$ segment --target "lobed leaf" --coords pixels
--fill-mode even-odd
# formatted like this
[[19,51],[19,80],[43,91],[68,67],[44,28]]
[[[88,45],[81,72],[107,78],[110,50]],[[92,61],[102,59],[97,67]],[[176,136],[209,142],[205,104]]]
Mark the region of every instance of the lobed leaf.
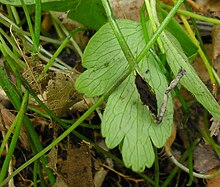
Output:
[[[122,142],[121,150],[124,162],[127,167],[131,167],[135,171],[141,172],[146,167],[151,167],[154,161],[154,153],[152,143],[157,147],[162,147],[170,134],[172,129],[173,113],[173,106],[171,97],[169,101],[163,122],[159,125],[155,124],[155,120],[152,116],[147,107],[142,104],[134,82],[135,77],[132,73],[111,95],[108,100],[104,113],[102,123],[102,134],[106,139],[106,144],[109,148],[113,148]],[[140,64],[141,74],[155,90],[157,97],[158,103],[161,103],[163,95],[167,87],[167,83],[165,77],[160,71],[157,63],[149,54]],[[144,74],[146,70],[150,70],[149,74]]]
[[[146,106],[143,105],[135,85],[135,72],[133,72],[123,82],[110,96],[107,102],[102,121],[102,134],[106,139],[106,143],[109,148],[113,148],[120,144],[123,160],[126,166],[131,168],[135,171],[139,172],[144,170],[145,166],[151,167],[154,161],[154,152],[152,143],[157,147],[162,147],[171,133],[173,118],[173,106],[172,99],[169,98],[167,109],[162,124],[157,125],[154,118]],[[75,84],[76,88],[79,92],[83,93],[88,97],[98,96],[106,92],[117,80],[124,71],[128,68],[128,64],[111,28],[109,24],[105,24],[93,37],[88,44],[84,52],[82,65],[88,69],[80,75]],[[158,108],[161,105],[164,93],[168,85],[165,77],[160,69],[157,61],[148,53],[145,58],[138,64],[138,71],[144,80],[148,82],[155,92],[157,101]],[[121,20],[117,22],[134,56],[136,57],[145,46],[145,41],[141,26],[140,24],[132,21],[125,20]]]

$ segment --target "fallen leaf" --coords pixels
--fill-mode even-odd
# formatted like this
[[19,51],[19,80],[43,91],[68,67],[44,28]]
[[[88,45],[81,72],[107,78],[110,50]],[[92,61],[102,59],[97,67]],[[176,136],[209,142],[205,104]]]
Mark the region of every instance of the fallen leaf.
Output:
[[220,160],[218,159],[211,146],[206,144],[207,145],[199,144],[195,149],[193,153],[194,163],[194,169],[199,172],[204,173],[206,173],[211,170],[219,166],[220,166]]
[[54,185],[52,186],[55,187],[70,187],[65,181],[62,176],[57,176],[56,179],[56,181]]
[[213,118],[211,119],[212,123],[211,126],[209,130],[210,130],[210,136],[215,136],[219,135],[220,128],[220,124],[217,120],[216,122]]
[[53,171],[57,171],[57,165],[56,167],[57,163],[57,158],[58,152],[56,147],[53,147],[47,155],[48,161],[48,162],[47,166],[53,170]]
[[[0,128],[1,132],[3,130],[8,130],[10,127],[15,118],[15,115],[12,113],[1,104],[0,105]],[[27,150],[30,150],[29,140],[24,125],[23,125],[20,132],[19,137],[19,139],[23,148]]]
[[56,72],[54,78],[50,80],[49,79],[48,85],[46,89],[46,95],[47,99],[46,104],[50,110],[51,109],[55,114],[59,115],[63,114],[67,109],[75,103],[81,100],[81,95],[76,92],[74,87],[75,81],[78,75],[78,73],[75,69],[74,71],[69,73],[61,72]]

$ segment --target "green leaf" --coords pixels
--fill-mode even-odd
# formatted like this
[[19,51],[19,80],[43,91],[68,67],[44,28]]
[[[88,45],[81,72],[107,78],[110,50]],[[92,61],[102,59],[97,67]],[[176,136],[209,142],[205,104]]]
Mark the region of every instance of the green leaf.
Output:
[[190,64],[180,45],[176,39],[172,34],[168,32],[163,32],[161,38],[164,44],[164,49],[165,47],[166,53],[167,61],[173,73],[176,74],[181,67],[186,70],[186,74],[180,81],[183,86],[192,93],[195,97],[209,112],[214,118],[215,120],[220,121],[220,107],[219,105],[213,96],[204,84],[196,73],[192,66]]
[[[128,64],[109,24],[107,24],[102,27],[99,30],[90,40],[84,52],[82,59],[82,63],[83,67],[87,68],[87,71],[80,75],[76,82],[76,89],[83,93],[85,93],[87,97],[92,97],[101,95],[110,88],[125,70],[128,66]],[[118,23],[123,24],[121,28],[122,32],[126,34],[125,36],[129,45],[130,49],[135,49],[137,46],[133,40],[135,37],[136,42],[142,43],[142,33],[140,33],[141,27],[137,28],[138,25],[133,22],[124,20]],[[132,35],[132,37],[128,37],[128,35]]]
[[[101,26],[107,22],[107,18],[104,9],[102,5],[101,0],[42,0],[42,10],[47,11],[55,11],[64,12],[68,11],[67,17],[71,19],[80,23],[86,26],[91,29],[98,30]],[[17,6],[21,6],[21,4],[20,0],[0,0],[1,3],[11,5]],[[25,3],[31,7],[35,7],[35,0],[24,0]]]
[[[196,45],[194,44],[180,25],[173,17],[169,23],[166,28],[166,30],[170,32],[171,34],[175,35],[176,38],[180,44],[183,50],[186,55],[190,60],[190,61],[194,60],[197,54],[198,49]],[[165,19],[168,14],[164,10],[160,8],[158,12],[159,20],[160,18],[161,22]],[[177,33],[179,34],[176,34]]]
[[[70,0],[41,0],[42,10],[47,11],[51,11],[51,10],[55,11],[64,12],[70,10],[75,4],[75,3],[77,0],[68,1]],[[19,0],[0,0],[0,3],[8,5],[18,6],[22,6],[21,1]],[[24,0],[24,2],[27,6],[32,7],[34,8],[35,6],[36,1],[34,0]]]
[[107,22],[107,18],[103,8],[101,0],[77,0],[79,1],[75,1],[75,4],[68,13],[68,17],[73,20],[78,21],[78,22],[83,24],[92,29],[97,30],[104,24]]
[[[0,0],[0,4],[1,3],[9,5],[20,6],[22,5],[20,0]],[[24,0],[25,4],[28,5],[34,5],[36,1],[34,0]],[[54,2],[54,0],[42,0],[42,3],[49,2]],[[59,1],[57,2],[61,2],[64,0],[56,0],[56,2]]]
[[[159,125],[155,124],[155,119],[149,111],[147,107],[143,105],[135,85],[135,73],[133,72],[123,82],[110,96],[107,102],[102,121],[102,134],[106,139],[106,143],[109,148],[113,148],[120,144],[123,160],[126,166],[131,168],[135,171],[139,172],[144,170],[145,166],[151,167],[154,161],[154,153],[152,143],[157,147],[162,147],[171,133],[173,118],[173,105],[171,97],[169,98],[166,112],[162,124]],[[76,88],[79,92],[83,93],[88,97],[98,96],[106,92],[112,85],[128,67],[128,64],[111,28],[109,24],[105,24],[92,38],[88,44],[84,52],[82,65],[88,69],[80,75],[75,84]],[[148,82],[155,92],[157,99],[158,108],[161,105],[164,93],[168,85],[165,77],[160,69],[157,61],[148,53],[145,58],[138,64],[138,70],[141,76]],[[135,58],[145,46],[145,41],[141,26],[140,24],[132,21],[125,20],[121,20],[117,22]]]
[[63,12],[71,10],[74,7],[76,0],[68,1],[70,0],[57,0],[53,1],[55,0],[51,1],[53,0],[46,2],[42,3],[42,10],[47,11],[52,11],[50,10],[54,11]]
[[[104,113],[102,123],[102,134],[106,139],[106,144],[109,148],[113,148],[122,142],[122,146],[121,150],[124,162],[127,167],[131,167],[135,171],[141,172],[146,167],[151,167],[154,161],[154,153],[152,143],[157,147],[162,147],[170,134],[172,129],[173,111],[172,99],[170,97],[167,110],[162,123],[163,124],[157,125],[147,107],[142,104],[134,82],[135,77],[132,73],[111,95],[108,100]],[[149,54],[140,64],[141,74],[155,90],[157,97],[158,103],[161,103],[163,95],[167,87],[167,83],[165,77],[160,71],[157,62]],[[146,74],[146,70],[150,71]]]

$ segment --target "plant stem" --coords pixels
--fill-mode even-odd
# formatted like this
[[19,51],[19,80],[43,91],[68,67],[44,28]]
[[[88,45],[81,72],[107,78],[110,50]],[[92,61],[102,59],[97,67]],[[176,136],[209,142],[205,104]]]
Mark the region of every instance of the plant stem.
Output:
[[[207,57],[207,52],[204,46],[200,32],[198,27],[194,18],[191,17],[190,19],[192,23],[196,36],[199,42],[202,49],[206,55]],[[185,8],[186,6],[187,11],[192,11],[190,6],[187,1],[185,3],[184,1]]]
[[6,174],[8,169],[9,163],[14,152],[15,147],[17,143],[18,138],[21,130],[24,116],[24,114],[26,111],[29,96],[28,92],[25,92],[21,106],[21,107],[14,121],[15,124],[16,122],[16,126],[13,137],[11,141],[10,146],[5,159],[3,163],[3,165],[0,174],[0,183],[3,180]]
[[[151,5],[149,1],[150,0],[145,0],[146,7],[148,12],[149,20],[150,18],[151,25],[153,29],[153,32],[156,32],[158,25],[159,27],[159,22],[157,17],[156,8],[156,2],[155,0],[151,0]],[[157,39],[157,41],[158,45],[162,53],[165,53],[163,45],[161,40],[159,36]]]
[[20,23],[20,18],[16,9],[16,7],[12,6],[10,6],[11,10],[12,13],[16,23],[18,26]]
[[[13,71],[17,70],[15,69],[20,69],[25,67],[25,66],[24,62],[19,59],[16,54],[16,53],[11,50],[8,46],[6,42],[2,36],[1,34],[0,36],[0,52],[1,50],[3,54],[6,55],[10,56],[10,58],[14,60],[12,64],[11,62],[10,65]],[[5,34],[5,33],[0,27],[0,33]],[[8,40],[10,44],[11,42],[12,44],[12,40]],[[12,46],[16,48],[15,44],[14,46],[13,44]],[[9,39],[8,37],[5,39]]]
[[201,48],[199,43],[194,34],[187,20],[184,16],[180,15],[182,16],[180,16],[188,33],[189,33],[189,35],[194,44],[198,47],[198,52],[200,55],[208,72],[210,79],[212,84],[215,85],[216,82],[212,72],[212,68],[208,59]]
[[150,40],[142,51],[138,56],[136,59],[137,64],[138,63],[144,58],[146,54],[155,42],[159,36],[165,28],[174,15],[177,11],[180,6],[183,2],[185,0],[178,0],[177,2],[172,9],[168,14],[167,16],[158,28],[154,34],[151,38]]
[[[55,13],[50,12],[50,13],[53,18],[58,24],[62,30],[65,34],[67,37],[69,35],[69,31],[67,31],[67,30],[63,25],[54,14]],[[81,58],[82,58],[82,52],[80,48],[76,42],[73,38],[70,38],[70,40],[76,51]]]
[[64,49],[70,40],[73,35],[79,32],[85,30],[81,28],[77,28],[70,32],[66,38],[59,47],[54,54],[50,59],[49,61],[44,68],[43,73],[46,73],[53,64],[55,60],[63,49]]
[[37,52],[38,50],[35,40],[36,40],[36,38],[33,28],[31,20],[28,9],[24,1],[25,0],[21,0],[22,7],[24,11],[28,25],[31,35],[33,43],[34,43],[34,51]]
[[[167,155],[173,163],[184,171],[188,173],[189,173],[189,169],[182,164],[176,160],[176,159],[172,154],[170,148],[167,149],[165,146],[165,150]],[[220,170],[218,170],[213,174],[202,174],[194,172],[192,173],[194,177],[205,179],[209,179],[214,178],[214,177],[219,175],[220,174]]]
[[[7,78],[4,71],[3,70],[1,66],[0,71],[0,83],[1,87],[2,87],[13,105],[16,109],[16,110],[20,110],[21,105],[21,101],[20,95],[15,87]],[[33,127],[28,117],[24,113],[24,123],[29,136],[31,145],[33,145],[36,150],[34,154],[36,154],[36,152],[40,152],[43,149],[38,136]],[[51,169],[46,166],[48,162],[47,161],[47,160],[44,156],[40,158],[42,165],[43,163],[44,169],[48,177],[51,184],[51,185],[55,183],[55,178]],[[10,59],[9,60],[7,56],[5,56],[6,60],[9,61]],[[19,73],[15,73],[16,75],[20,75]],[[0,185],[1,187],[1,183]]]
[[27,161],[21,166],[14,171],[13,173],[0,183],[0,186],[2,186],[4,185],[13,177],[25,168],[45,154],[62,140],[69,134],[81,123],[99,106],[102,104],[105,98],[105,95],[103,95],[97,102],[82,115],[75,123],[71,126],[62,134],[49,145],[41,151],[36,155]]
[[[161,187],[167,187],[169,184],[170,186],[170,184],[172,180],[175,176],[178,171],[179,170],[181,169],[177,166],[174,167],[174,168],[166,179],[164,183],[163,183]],[[181,157],[179,161],[180,163],[184,163],[183,162],[187,157],[187,155],[188,151],[185,151],[185,152]]]
[[189,180],[187,184],[187,186],[191,186],[193,182],[194,177],[193,174],[193,150],[192,143],[189,147],[188,152],[188,161],[189,175]]
[[[5,16],[4,15],[0,13],[0,23],[1,23],[6,26],[12,28],[12,31],[16,31],[18,33],[20,37],[25,39],[28,44],[30,44],[30,48],[31,47],[34,45],[32,40],[29,37],[30,34],[24,31],[20,28],[13,22]],[[41,53],[38,53],[38,55],[39,57],[47,62],[49,61],[46,57],[41,54],[42,53],[47,56],[52,57],[52,54],[47,51],[41,46],[40,45],[38,50],[41,52]],[[59,59],[56,59],[56,63],[54,63],[54,66],[58,67],[60,69],[64,69],[64,66],[66,69],[70,69],[72,68],[65,63]],[[41,36],[40,38],[43,40],[54,43],[60,44],[60,42],[46,37]],[[16,62],[20,62],[24,64],[20,59],[18,59],[14,61]],[[12,57],[16,55],[14,54],[13,54],[9,53]],[[71,37],[71,40],[73,43],[72,39]],[[17,50],[16,47],[15,49]]]
[[41,28],[41,0],[36,0],[35,3],[35,28],[34,30],[35,34],[34,47],[37,53],[39,48],[39,43]]
[[[198,20],[200,20],[206,22],[212,23],[218,25],[220,24],[220,20],[212,18],[207,17],[197,14],[184,10],[180,9],[176,11],[178,12],[177,13],[187,16],[194,18]],[[173,7],[166,4],[160,2],[161,7],[171,10]]]
[[102,3],[104,8],[107,15],[108,20],[118,41],[125,56],[128,62],[129,66],[132,72],[134,70],[136,66],[136,62],[134,57],[124,37],[117,23],[113,17],[109,1],[107,0],[102,0]]

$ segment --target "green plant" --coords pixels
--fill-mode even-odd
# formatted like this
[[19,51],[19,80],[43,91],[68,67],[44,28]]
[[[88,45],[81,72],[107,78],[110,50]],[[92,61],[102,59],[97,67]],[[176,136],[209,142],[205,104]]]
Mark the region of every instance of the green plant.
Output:
[[[135,76],[134,69],[140,72],[141,76],[150,84],[156,94],[158,109],[162,105],[163,97],[168,84],[162,68],[163,64],[154,57],[150,51],[146,50],[145,46],[148,44],[152,31],[147,28],[147,38],[144,36],[141,24],[126,20],[119,20],[115,22],[110,14],[109,19],[109,23],[105,24],[91,39],[84,52],[82,65],[87,69],[79,78],[76,83],[76,89],[88,97],[92,97],[99,96],[106,92],[116,82],[129,71],[130,73],[118,88],[109,96],[103,116],[102,121],[102,134],[106,139],[106,143],[109,148],[113,148],[120,144],[120,147],[125,165],[132,168],[135,171],[139,172],[144,170],[145,166],[151,167],[154,161],[154,153],[152,144],[159,148],[163,146],[170,135],[172,130],[173,112],[173,104],[170,96],[163,122],[159,125],[156,124],[151,113],[142,103],[140,99],[134,83]],[[220,120],[219,115],[220,108],[212,95],[200,79],[190,64],[188,59],[174,35],[164,29],[159,38],[165,54],[167,63],[175,76],[181,67],[186,70],[186,74],[180,82],[184,87],[188,89],[205,108],[214,116],[216,120]],[[155,14],[150,18],[153,23],[157,17]],[[152,11],[152,4],[148,4],[149,8],[148,12]],[[160,26],[158,19],[158,24],[154,29],[156,32],[158,26]],[[109,8],[106,12],[110,13]]]
[[[183,0],[179,0],[168,15],[158,6],[155,1],[145,1],[146,5],[142,10],[142,22],[138,23],[133,21],[125,20],[114,20],[108,1],[102,0],[103,6],[100,8],[101,1],[98,1],[98,6],[94,8],[100,12],[94,17],[101,17],[101,20],[91,19],[96,22],[92,26],[90,21],[87,17],[80,18],[81,7],[79,13],[75,7],[75,3],[79,3],[82,1],[60,1],[60,4],[56,2],[38,2],[35,7],[37,9],[36,16],[43,10],[59,10],[65,11],[71,9],[70,17],[85,24],[89,27],[98,30],[89,42],[82,56],[82,64],[86,69],[77,80],[76,85],[76,89],[88,97],[99,97],[95,104],[88,110],[75,122],[69,127],[66,122],[62,120],[55,115],[42,103],[31,88],[17,70],[26,66],[21,62],[13,63],[11,59],[19,59],[20,52],[12,40],[7,37],[3,30],[0,30],[2,35],[6,38],[16,51],[14,55],[1,36],[0,48],[7,61],[17,78],[27,91],[22,104],[20,96],[22,92],[13,87],[13,91],[14,95],[9,92],[12,85],[1,68],[1,86],[6,90],[9,97],[18,111],[24,112],[29,92],[38,103],[47,113],[46,117],[51,118],[67,129],[67,130],[43,150],[33,130],[29,128],[30,135],[36,137],[31,140],[39,145],[33,145],[35,156],[14,171],[11,175],[4,179],[5,172],[8,168],[4,168],[4,172],[0,177],[0,187],[26,167],[40,158],[47,173],[51,184],[54,184],[54,177],[50,169],[46,168],[47,161],[44,156],[47,152],[72,132],[84,139],[86,139],[73,130],[78,126],[93,112],[106,101],[106,107],[103,114],[101,128],[102,134],[106,139],[106,143],[109,148],[113,148],[119,145],[122,154],[124,165],[137,172],[142,172],[146,167],[151,167],[155,160],[155,151],[154,147],[159,148],[163,147],[173,128],[173,102],[172,97],[169,97],[168,102],[163,120],[161,124],[156,124],[154,117],[147,107],[143,105],[135,85],[135,81],[136,71],[150,85],[157,98],[157,108],[159,109],[163,102],[163,96],[171,79],[178,73],[179,69],[183,68],[186,72],[179,84],[183,86],[192,93],[195,97],[207,110],[212,115],[216,121],[220,121],[219,113],[220,107],[212,95],[200,79],[192,67],[190,63],[197,54],[197,45],[193,44],[180,26],[173,18]],[[39,23],[41,20],[36,18],[35,33],[33,30],[28,11],[25,2],[10,1],[15,5],[22,5],[26,13],[31,33],[33,44],[33,52],[39,52],[40,27]],[[49,61],[44,71],[45,73],[53,64],[54,60],[60,52],[67,44],[73,34],[82,30],[78,29],[67,34],[65,41],[61,43],[57,51]],[[146,180],[153,184],[159,185],[158,161],[156,156],[155,172],[156,183],[144,175]],[[21,30],[12,22],[8,22],[3,19],[1,23],[8,26],[11,24],[17,33],[25,34],[26,39],[29,34]],[[20,118],[19,125],[23,119],[28,129],[28,117],[19,113]],[[207,67],[211,75],[213,71],[209,64]],[[110,158],[111,157],[122,164],[120,160],[109,154]],[[180,98],[182,97],[176,88],[175,93]],[[181,33],[181,37],[176,37],[175,32]],[[186,103],[182,100],[183,107],[187,109]],[[33,1],[29,4],[29,8],[33,8]],[[17,133],[14,134],[15,138],[14,144],[17,139]],[[105,152],[93,144],[98,149],[106,154]],[[146,9],[149,16],[145,16]],[[103,14],[103,7],[105,11],[106,16]],[[79,5],[85,8],[85,4]],[[107,17],[109,23],[105,23]],[[7,1],[0,1],[7,4]],[[80,56],[80,50],[77,50]]]

